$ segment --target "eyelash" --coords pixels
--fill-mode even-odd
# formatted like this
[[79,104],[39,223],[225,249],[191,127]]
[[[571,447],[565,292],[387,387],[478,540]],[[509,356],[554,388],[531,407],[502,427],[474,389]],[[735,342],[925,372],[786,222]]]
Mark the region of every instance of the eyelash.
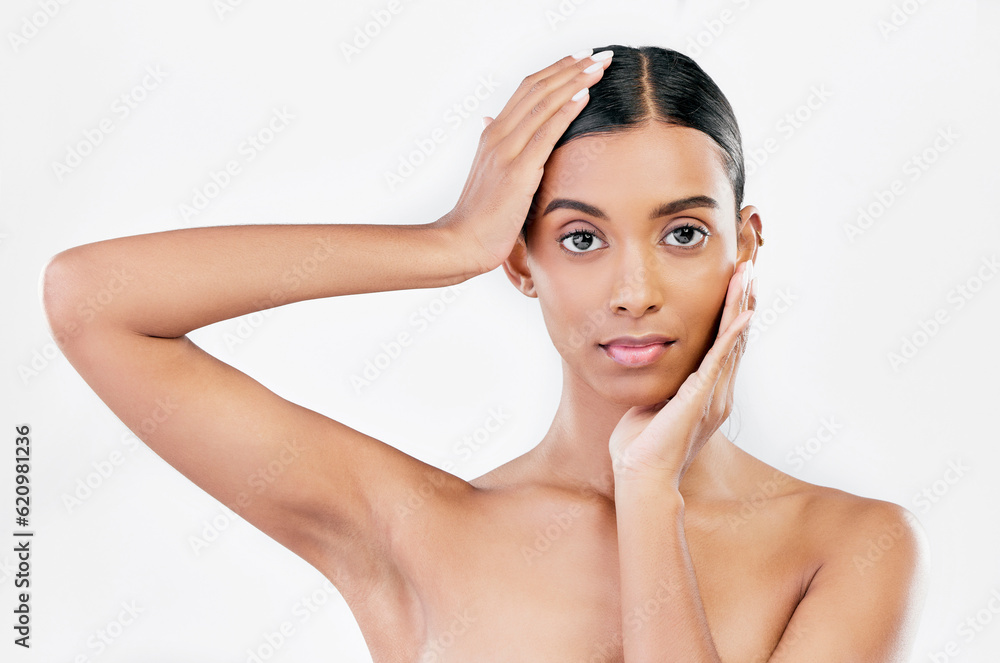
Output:
[[[603,242],[604,240],[599,237],[595,232],[581,228],[577,228],[566,233],[559,237],[557,241],[561,249],[567,253],[576,256],[582,256],[594,252],[593,250],[581,251],[574,251],[566,248],[562,243],[568,238],[579,235],[588,235],[596,238]],[[702,245],[707,237],[711,236],[711,233],[703,227],[695,224],[687,223],[673,229],[667,234],[668,236],[680,230],[688,229],[688,228],[699,231],[703,234],[703,239],[696,244],[687,246],[671,244],[670,246],[686,250],[690,250]]]

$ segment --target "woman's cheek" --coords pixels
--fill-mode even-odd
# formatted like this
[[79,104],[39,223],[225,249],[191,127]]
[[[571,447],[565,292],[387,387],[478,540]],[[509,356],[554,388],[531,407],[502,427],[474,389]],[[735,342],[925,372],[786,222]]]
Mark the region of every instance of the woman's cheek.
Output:
[[701,299],[701,304],[696,308],[692,307],[688,314],[692,322],[691,329],[701,340],[700,346],[702,350],[702,355],[706,354],[714,342],[718,330],[717,325],[721,319],[725,302],[725,292],[726,284],[720,294],[719,288],[715,287],[706,290]]
[[593,292],[587,284],[578,279],[568,278],[564,280],[555,280],[545,279],[535,284],[544,321],[554,344],[561,354],[566,358],[583,351],[600,340],[608,322],[606,307],[602,307],[598,301],[593,298]]

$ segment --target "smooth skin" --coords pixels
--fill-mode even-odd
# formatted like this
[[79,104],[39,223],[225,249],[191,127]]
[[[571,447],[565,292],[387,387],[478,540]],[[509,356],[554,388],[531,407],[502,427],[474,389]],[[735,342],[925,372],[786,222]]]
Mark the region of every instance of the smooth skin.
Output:
[[[468,180],[453,211],[433,223],[413,225],[270,225],[193,228],[113,239],[64,250],[49,262],[43,276],[43,301],[54,339],[81,376],[136,435],[178,471],[330,578],[348,601],[377,663],[425,661],[754,661],[905,661],[925,594],[926,539],[911,514],[899,506],[801,482],[743,453],[718,430],[728,414],[756,294],[743,275],[756,256],[760,217],[751,205],[738,212],[714,142],[696,130],[655,123],[615,135],[581,137],[553,152],[552,147],[587,101],[570,97],[598,81],[611,60],[587,75],[592,59],[567,57],[526,78],[496,119],[485,128]],[[295,301],[358,293],[449,286],[501,266],[518,290],[538,300],[550,335],[563,360],[563,393],[551,428],[533,450],[469,483],[321,414],[291,403],[193,344],[186,333],[212,323]],[[617,364],[601,346],[613,337],[653,333],[676,339],[655,363],[638,368]],[[291,441],[299,454],[261,494],[250,488],[248,478],[287,452]],[[132,277],[97,316],[81,304],[105,287],[115,269]],[[660,204],[694,197],[694,204],[649,218]],[[518,234],[537,190],[539,212],[523,238]],[[550,204],[559,199],[581,201],[597,214]]]

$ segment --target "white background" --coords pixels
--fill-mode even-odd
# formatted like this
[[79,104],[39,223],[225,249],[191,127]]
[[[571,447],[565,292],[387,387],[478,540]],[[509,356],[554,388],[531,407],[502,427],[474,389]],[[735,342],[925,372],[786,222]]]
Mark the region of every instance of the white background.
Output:
[[[729,97],[742,127],[750,174],[745,202],[761,209],[765,242],[757,262],[760,287],[755,337],[743,362],[731,430],[743,449],[805,480],[904,505],[922,521],[932,545],[932,584],[911,661],[984,661],[1000,652],[1000,616],[989,611],[991,592],[1000,590],[996,416],[1000,279],[982,264],[1000,253],[998,91],[1000,60],[998,5],[965,0],[801,2],[795,0],[686,2],[408,2],[350,59],[342,51],[388,2],[245,1],[230,12],[211,1],[65,3],[7,2],[0,14],[0,271],[4,314],[0,388],[7,468],[0,468],[1,528],[13,542],[13,427],[27,422],[33,428],[33,648],[23,652],[5,626],[0,659],[35,661],[244,661],[287,621],[294,629],[268,661],[370,661],[347,606],[316,570],[222,507],[138,442],[57,352],[43,320],[36,282],[47,259],[64,248],[107,238],[191,226],[255,223],[429,223],[450,210],[463,186],[485,115],[498,114],[523,77],[580,48],[614,43],[673,47],[695,57]],[[258,318],[222,322],[192,333],[195,342],[283,395],[469,479],[528,450],[548,428],[561,386],[559,365],[534,300],[522,297],[499,270],[472,280],[426,329],[416,334],[409,317],[442,296],[442,291],[413,290],[293,304]],[[203,211],[186,221],[179,210],[232,158],[243,168]],[[416,340],[360,393],[350,382],[402,330]],[[511,418],[465,463],[454,448],[485,422],[491,408],[503,408]],[[276,107],[295,117],[250,163],[239,144],[266,126]],[[0,624],[12,623],[14,543],[0,548]],[[123,601],[143,611],[103,652],[87,641],[119,617]],[[108,117],[113,127],[68,175],[54,169]],[[842,427],[808,459],[793,465],[788,457],[831,418]],[[883,212],[852,241],[847,232],[862,207]],[[403,158],[420,162],[398,187],[386,183]],[[446,138],[424,157],[416,145],[437,128]],[[113,110],[122,94],[143,97],[125,118]],[[902,364],[890,363],[907,338],[922,346]],[[940,308],[948,319],[931,334],[919,333]],[[985,625],[970,639],[958,625],[977,616]],[[148,68],[162,70],[162,81],[138,91]],[[106,478],[97,472],[116,450],[122,460]],[[457,103],[469,111],[459,126],[447,120]],[[191,537],[216,537],[197,555]],[[958,307],[958,286],[979,290]],[[302,607],[309,598],[323,603],[316,613]],[[912,157],[934,162],[914,171]]]

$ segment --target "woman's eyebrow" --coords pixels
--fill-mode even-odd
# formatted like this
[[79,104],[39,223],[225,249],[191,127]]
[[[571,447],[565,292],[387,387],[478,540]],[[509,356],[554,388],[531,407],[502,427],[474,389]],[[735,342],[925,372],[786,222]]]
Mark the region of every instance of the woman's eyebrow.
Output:
[[[721,206],[715,199],[705,195],[697,195],[661,204],[652,210],[649,219],[654,220],[661,217],[671,215],[690,208],[703,207],[717,209]],[[608,215],[599,208],[581,201],[565,198],[555,198],[547,205],[543,213],[544,216],[557,209],[573,209],[603,220],[609,220]]]

